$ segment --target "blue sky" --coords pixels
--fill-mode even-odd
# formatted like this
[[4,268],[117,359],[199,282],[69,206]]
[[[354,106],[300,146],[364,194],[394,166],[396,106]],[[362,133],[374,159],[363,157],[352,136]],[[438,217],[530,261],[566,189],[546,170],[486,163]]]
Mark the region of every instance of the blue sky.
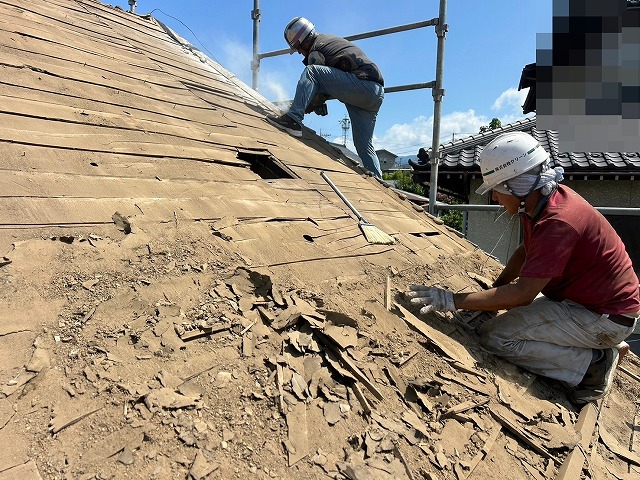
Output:
[[[505,124],[524,117],[521,107],[527,91],[517,92],[521,71],[526,64],[536,62],[536,34],[550,33],[552,24],[552,0],[525,2],[510,0],[449,0],[447,10],[448,31],[445,45],[444,82],[445,94],[442,106],[441,143],[476,132],[496,116]],[[139,0],[135,13],[153,15],[249,85],[252,79],[250,66],[253,44],[252,0],[221,1],[217,0]],[[325,0],[321,2],[306,2],[283,0],[261,0],[260,5],[261,14],[259,51],[263,53],[286,48],[283,36],[283,28],[294,16],[304,16],[313,22],[319,32],[346,36],[430,19],[438,16],[439,0]],[[387,87],[435,81],[437,39],[433,26],[420,29],[362,40],[356,42],[381,69]],[[379,114],[373,143],[377,149],[384,148],[398,155],[414,155],[420,146],[431,146],[433,115],[433,102],[430,89],[387,94]],[[258,91],[271,101],[292,99],[302,67],[300,54],[262,59]],[[340,122],[347,112],[344,106],[336,101],[329,101],[329,116],[306,115],[305,125],[342,144],[343,132]],[[129,10],[128,0],[111,0],[110,4]],[[349,130],[347,146],[353,147]]]

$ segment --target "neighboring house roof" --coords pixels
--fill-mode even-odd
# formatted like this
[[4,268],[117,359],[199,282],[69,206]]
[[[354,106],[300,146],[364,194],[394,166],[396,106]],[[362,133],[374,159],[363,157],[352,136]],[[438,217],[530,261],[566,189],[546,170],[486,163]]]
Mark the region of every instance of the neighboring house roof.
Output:
[[386,154],[395,158],[398,158],[398,156],[392,152],[389,151],[385,149],[380,149],[375,151],[378,153],[382,153]]
[[363,162],[362,161],[356,152],[354,152],[344,145],[339,143],[333,142],[328,142],[333,148],[345,157],[350,160],[356,165],[363,166]]
[[444,170],[479,170],[477,163],[478,157],[484,146],[500,134],[516,131],[522,131],[530,134],[537,139],[544,148],[550,153],[552,161],[555,166],[562,166],[567,173],[608,175],[613,174],[622,174],[637,175],[640,171],[640,152],[625,153],[615,152],[610,153],[594,152],[558,152],[558,143],[557,132],[548,130],[541,130],[536,128],[536,118],[532,117],[523,119],[493,130],[473,135],[451,142],[442,145],[440,167]]

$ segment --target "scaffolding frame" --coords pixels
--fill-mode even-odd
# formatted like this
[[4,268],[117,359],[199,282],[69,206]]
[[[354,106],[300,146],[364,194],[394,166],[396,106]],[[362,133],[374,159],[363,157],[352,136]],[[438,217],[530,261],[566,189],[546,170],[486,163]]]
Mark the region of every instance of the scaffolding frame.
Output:
[[[434,26],[437,39],[436,70],[435,80],[430,82],[404,85],[384,88],[385,93],[391,93],[411,90],[431,88],[434,105],[434,114],[431,151],[430,160],[431,170],[429,196],[429,213],[435,215],[437,211],[436,198],[438,187],[438,170],[440,159],[440,127],[442,100],[445,93],[443,86],[444,62],[444,51],[446,35],[448,28],[446,21],[446,14],[447,0],[440,0],[438,17],[419,22],[343,37],[349,41],[353,41],[416,29]],[[259,53],[259,26],[261,17],[260,4],[259,0],[254,0],[254,7],[250,14],[253,22],[253,58],[251,63],[252,75],[252,88],[257,91],[261,59],[288,54],[292,51],[288,48],[264,53]]]

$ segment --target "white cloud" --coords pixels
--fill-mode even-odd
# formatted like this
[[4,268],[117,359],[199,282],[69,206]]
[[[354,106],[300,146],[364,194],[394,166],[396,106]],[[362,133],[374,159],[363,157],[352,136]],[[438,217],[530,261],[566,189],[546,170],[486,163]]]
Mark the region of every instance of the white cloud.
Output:
[[292,95],[288,92],[288,88],[284,86],[286,82],[281,79],[279,75],[268,73],[261,77],[259,87],[262,94],[267,98],[275,102],[283,102],[286,100],[292,100]]
[[[528,90],[519,91],[515,88],[510,88],[501,94],[494,102],[491,109],[494,113],[487,115],[478,114],[472,109],[462,112],[454,112],[442,117],[440,123],[440,142],[445,143],[471,135],[479,132],[481,126],[488,125],[493,117],[499,118],[502,126],[529,117],[535,114],[523,115],[522,109]],[[420,116],[407,123],[395,124],[386,131],[379,137],[374,138],[374,145],[376,149],[386,149],[398,155],[414,155],[420,147],[430,147],[432,142],[433,117]]]
[[223,42],[223,57],[220,62],[224,67],[235,75],[245,83],[250,85],[252,76],[251,65],[251,61],[253,56],[252,51],[248,49],[245,45],[235,42],[226,40],[228,41]]
[[[223,59],[220,63],[243,82],[251,87],[253,73],[251,68],[251,64],[253,57],[253,53],[246,45],[231,41],[225,41],[223,44]],[[293,99],[290,91],[291,85],[291,79],[287,79],[283,78],[282,72],[265,71],[264,67],[259,73],[259,90],[262,95],[274,102],[280,102]]]
[[[386,149],[398,155],[411,155],[416,153],[420,147],[431,147],[432,139],[433,117],[420,116],[407,123],[394,125],[379,137],[374,138],[375,149]],[[486,116],[477,114],[472,108],[465,112],[454,112],[442,117],[440,123],[440,142],[445,143],[451,141],[454,135],[456,139],[464,137],[478,132],[480,127],[489,123],[490,119]]]
[[519,111],[522,117],[522,105],[525,100],[529,90],[527,89],[518,91],[517,89],[512,87],[502,93],[494,102],[491,109],[498,112],[504,110],[508,110],[510,114],[515,110]]

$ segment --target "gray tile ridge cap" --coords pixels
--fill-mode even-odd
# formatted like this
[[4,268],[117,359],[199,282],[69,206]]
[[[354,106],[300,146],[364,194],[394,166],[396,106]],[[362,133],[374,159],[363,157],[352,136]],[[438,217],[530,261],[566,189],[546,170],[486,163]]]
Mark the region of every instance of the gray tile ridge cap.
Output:
[[525,118],[486,132],[471,135],[462,139],[442,144],[440,151],[442,155],[472,147],[485,144],[500,134],[515,131],[521,131],[535,128],[536,122],[536,118],[534,115],[533,117]]

